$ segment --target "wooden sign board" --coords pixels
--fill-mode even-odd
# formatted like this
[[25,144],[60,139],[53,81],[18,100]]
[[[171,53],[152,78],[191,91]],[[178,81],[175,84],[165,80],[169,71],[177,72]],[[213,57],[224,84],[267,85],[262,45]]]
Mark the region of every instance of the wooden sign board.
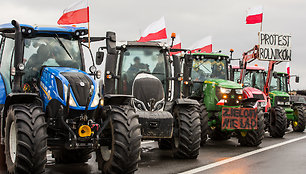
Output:
[[260,32],[259,35],[259,58],[260,60],[273,61],[291,61],[291,57],[292,53],[291,48],[291,35],[287,34],[280,34],[274,33]]
[[223,108],[222,109],[222,129],[257,129],[258,120],[257,117],[257,109],[253,108],[233,108],[225,107]]

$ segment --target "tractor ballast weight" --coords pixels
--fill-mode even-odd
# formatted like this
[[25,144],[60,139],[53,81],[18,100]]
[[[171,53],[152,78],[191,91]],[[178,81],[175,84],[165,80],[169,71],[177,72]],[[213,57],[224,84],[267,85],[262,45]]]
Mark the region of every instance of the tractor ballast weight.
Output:
[[[104,90],[105,94],[113,94],[125,96],[130,95],[134,97],[129,104],[136,110],[136,114],[139,115],[139,122],[141,126],[142,139],[159,141],[160,149],[173,149],[174,155],[180,158],[197,158],[199,151],[200,127],[200,122],[197,109],[198,105],[197,101],[180,99],[180,81],[181,77],[179,60],[178,57],[170,59],[169,52],[169,48],[159,42],[139,42],[129,41],[117,46],[117,54],[106,57],[105,68],[105,77]],[[190,120],[190,127],[180,127],[186,125],[183,123]],[[184,129],[191,134],[187,136],[185,131],[179,129]],[[182,141],[182,138],[188,138],[188,141]],[[173,63],[173,72],[170,71]]]
[[[198,100],[201,104],[200,109],[202,133],[202,140],[201,144],[205,144],[208,135],[212,140],[225,140],[230,138],[232,133],[236,132],[240,144],[248,146],[258,146],[263,138],[264,133],[263,126],[263,115],[260,111],[258,114],[256,109],[250,109],[253,108],[258,108],[253,104],[257,101],[249,100],[242,100],[243,91],[241,85],[237,83],[228,80],[228,67],[229,57],[225,55],[216,53],[194,53],[190,54],[185,54],[182,60],[184,69],[183,73],[184,78],[183,87],[183,96],[189,98]],[[233,109],[240,112],[246,112],[251,111],[257,114],[257,117],[249,117],[248,120],[252,119],[256,124],[256,128],[247,128],[242,125],[241,127],[234,127],[228,128],[226,123],[228,118],[226,112],[227,110],[231,110]]]

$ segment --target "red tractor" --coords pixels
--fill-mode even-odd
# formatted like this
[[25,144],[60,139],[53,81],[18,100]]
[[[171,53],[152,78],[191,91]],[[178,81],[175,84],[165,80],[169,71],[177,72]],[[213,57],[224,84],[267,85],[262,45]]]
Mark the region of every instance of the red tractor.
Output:
[[[270,89],[271,80],[274,69],[274,65],[280,63],[279,61],[270,61],[268,69],[266,75],[263,67],[248,67],[247,64],[259,58],[259,48],[257,44],[255,47],[248,51],[243,54],[243,58],[240,63],[240,67],[236,69],[236,71],[240,71],[240,75],[238,81],[239,83],[243,84],[244,88],[244,96],[243,94],[245,100],[252,100],[258,103],[259,107],[261,107],[264,113],[265,117],[265,129],[268,130],[271,136],[276,138],[280,138],[284,136],[287,126],[287,121],[286,112],[282,107],[277,105],[271,106],[271,99],[269,95]],[[232,72],[232,77],[236,76],[235,75],[235,66]]]

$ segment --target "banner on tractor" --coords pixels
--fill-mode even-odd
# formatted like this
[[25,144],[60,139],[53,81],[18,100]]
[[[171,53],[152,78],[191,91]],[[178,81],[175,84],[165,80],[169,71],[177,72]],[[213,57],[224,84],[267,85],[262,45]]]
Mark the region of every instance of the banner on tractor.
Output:
[[264,32],[260,32],[259,35],[259,58],[260,60],[273,61],[291,61],[291,57],[292,53],[291,48],[291,35],[285,34],[270,33]]
[[255,108],[229,108],[226,107],[222,108],[222,129],[257,129],[257,122],[258,124],[257,116],[257,112]]

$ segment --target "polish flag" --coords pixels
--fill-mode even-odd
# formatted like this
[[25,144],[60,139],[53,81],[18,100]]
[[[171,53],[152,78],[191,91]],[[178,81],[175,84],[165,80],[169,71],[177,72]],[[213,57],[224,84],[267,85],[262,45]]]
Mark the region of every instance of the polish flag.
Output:
[[[290,63],[288,62],[286,63],[286,67],[287,73],[289,78],[287,79],[290,79]],[[289,83],[289,82],[288,81],[288,83]]]
[[145,42],[152,41],[156,40],[167,39],[166,28],[165,22],[165,18],[163,17],[157,21],[154,22],[146,28],[142,34],[141,38],[137,41],[140,42]]
[[200,40],[194,44],[192,45],[190,49],[192,50],[191,53],[211,53],[212,51],[212,38],[213,37],[210,36],[206,37]]
[[263,19],[263,7],[261,6],[256,6],[258,7],[248,8],[247,11],[246,24],[251,24],[262,23]]
[[60,25],[65,25],[74,24],[85,23],[89,22],[89,11],[88,0],[82,0],[73,4],[67,8],[63,11],[63,14],[57,23]]
[[[181,49],[181,40],[179,35],[177,35],[173,43],[173,46],[172,49]],[[180,51],[178,52],[170,52],[170,56],[173,55],[180,53]],[[171,45],[172,44],[171,41],[169,45]]]

